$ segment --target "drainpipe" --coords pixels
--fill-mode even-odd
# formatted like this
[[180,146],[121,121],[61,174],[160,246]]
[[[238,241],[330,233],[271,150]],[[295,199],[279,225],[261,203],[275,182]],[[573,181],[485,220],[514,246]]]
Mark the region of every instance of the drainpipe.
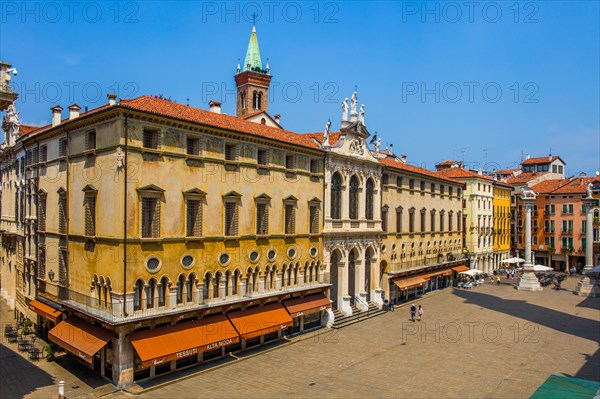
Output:
[[126,318],[128,315],[126,307],[126,298],[127,276],[127,186],[128,144],[128,114],[125,114],[124,125],[125,144],[124,155],[124,168],[123,187],[124,191],[123,196],[123,233],[123,313]]
[[[69,135],[69,131],[63,128],[63,131],[66,132],[67,143],[66,160],[66,193],[67,191],[66,200],[66,257],[65,261],[66,265],[69,265],[68,261],[69,257],[69,249],[68,245],[69,241],[69,231],[70,225],[69,220],[70,200],[69,202],[70,193],[70,189],[69,184],[70,180],[69,165],[70,141]],[[67,291],[67,296],[68,298],[69,286],[68,270],[65,270],[66,274],[65,288]]]

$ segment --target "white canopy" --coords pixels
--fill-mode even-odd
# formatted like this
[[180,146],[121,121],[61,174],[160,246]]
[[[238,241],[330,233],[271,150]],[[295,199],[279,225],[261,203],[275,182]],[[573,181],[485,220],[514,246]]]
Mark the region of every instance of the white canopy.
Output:
[[478,274],[483,274],[483,271],[475,269],[469,269],[471,270],[464,271],[459,273],[459,274],[463,274],[471,276],[480,275]]
[[546,266],[542,265],[533,265],[533,271],[535,272],[539,272],[552,271],[555,270],[551,267]]
[[508,258],[501,261],[502,263],[515,264],[521,263],[525,262],[525,259],[516,257],[510,257],[512,258]]

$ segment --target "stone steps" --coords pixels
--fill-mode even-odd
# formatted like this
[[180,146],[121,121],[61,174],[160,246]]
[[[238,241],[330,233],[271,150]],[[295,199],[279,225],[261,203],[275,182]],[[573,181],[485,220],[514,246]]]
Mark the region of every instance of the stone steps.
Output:
[[348,316],[343,315],[339,310],[335,309],[333,312],[335,317],[334,322],[331,328],[335,329],[339,329],[382,314],[386,313],[385,311],[378,308],[376,304],[369,302],[368,305],[368,311],[360,311],[356,306],[352,306],[352,315]]

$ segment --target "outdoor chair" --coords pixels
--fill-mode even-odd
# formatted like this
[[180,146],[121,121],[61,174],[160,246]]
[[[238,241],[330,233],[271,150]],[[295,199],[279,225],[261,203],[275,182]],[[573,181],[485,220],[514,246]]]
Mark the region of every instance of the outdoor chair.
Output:
[[458,282],[457,284],[457,288],[462,288],[464,287],[464,283],[462,282]]

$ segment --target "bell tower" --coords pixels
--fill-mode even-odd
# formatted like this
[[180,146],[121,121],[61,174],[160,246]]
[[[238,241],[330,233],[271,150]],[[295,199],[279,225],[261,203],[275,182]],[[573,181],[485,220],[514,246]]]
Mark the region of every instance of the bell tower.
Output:
[[237,71],[235,78],[237,91],[236,110],[236,115],[242,117],[254,113],[262,111],[268,112],[268,97],[271,78],[268,62],[264,70],[262,66],[255,25],[253,25],[244,65],[240,66],[238,62]]

